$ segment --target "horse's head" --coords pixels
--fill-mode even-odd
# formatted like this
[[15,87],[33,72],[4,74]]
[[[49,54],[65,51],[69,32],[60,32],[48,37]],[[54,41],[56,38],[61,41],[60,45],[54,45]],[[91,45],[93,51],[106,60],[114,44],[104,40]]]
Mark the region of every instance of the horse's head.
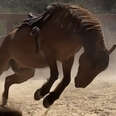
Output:
[[91,57],[87,55],[89,54],[83,53],[80,57],[79,62],[79,66],[78,73],[75,79],[75,86],[77,87],[81,87],[83,88],[90,84],[95,77],[100,73],[106,69],[109,63],[109,55],[116,47],[116,45],[115,45],[108,51],[104,51],[96,53],[95,56]]

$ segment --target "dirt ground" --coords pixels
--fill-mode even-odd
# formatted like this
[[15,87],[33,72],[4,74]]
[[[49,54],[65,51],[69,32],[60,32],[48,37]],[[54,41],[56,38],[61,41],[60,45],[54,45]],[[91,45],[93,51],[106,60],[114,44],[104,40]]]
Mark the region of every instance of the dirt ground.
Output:
[[[44,108],[42,102],[44,100],[36,101],[33,98],[33,97],[34,92],[46,81],[46,77],[45,79],[44,76],[47,77],[49,72],[48,73],[48,69],[42,70],[37,71],[35,77],[32,79],[23,83],[18,85],[14,85],[10,88],[8,106],[11,107],[21,110],[23,112],[23,116],[116,116],[116,75],[115,70],[113,73],[111,70],[110,65],[109,68],[98,76],[96,78],[87,88],[83,89],[78,89],[74,87],[73,79],[69,86],[67,87],[61,96],[59,100],[58,100],[48,109]],[[0,96],[2,95],[3,87],[5,76],[11,74],[11,71],[7,71],[2,75],[0,83],[0,87],[1,93],[0,91]],[[75,70],[77,68],[73,67],[72,75],[74,76]],[[52,89],[56,86],[56,85],[61,79],[61,77],[57,83],[56,83]]]

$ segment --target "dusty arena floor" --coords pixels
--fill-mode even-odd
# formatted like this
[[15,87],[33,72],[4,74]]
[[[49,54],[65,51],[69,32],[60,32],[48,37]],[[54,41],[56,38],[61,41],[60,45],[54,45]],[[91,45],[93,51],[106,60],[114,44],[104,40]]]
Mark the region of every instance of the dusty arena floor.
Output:
[[[19,85],[13,85],[10,90],[10,92],[8,104],[9,107],[13,107],[13,108],[21,110],[23,112],[23,116],[116,116],[116,82],[115,75],[113,76],[106,74],[107,72],[107,71],[105,72],[96,78],[87,88],[83,89],[78,89],[74,87],[74,83],[72,83],[69,85],[61,96],[60,99],[55,102],[49,109],[45,109],[42,104],[42,100],[38,101],[34,101],[33,96],[34,93],[36,89],[38,89],[45,81],[45,79],[42,80],[42,79],[37,80],[38,72],[36,75],[35,79],[31,80]],[[0,97],[3,90],[4,78],[5,77],[2,77],[2,79],[0,82],[0,88],[1,90]],[[4,76],[9,74],[11,73],[7,72],[2,76]],[[43,75],[42,76],[41,72],[39,76],[42,77]],[[107,75],[107,77],[105,76],[106,75]]]

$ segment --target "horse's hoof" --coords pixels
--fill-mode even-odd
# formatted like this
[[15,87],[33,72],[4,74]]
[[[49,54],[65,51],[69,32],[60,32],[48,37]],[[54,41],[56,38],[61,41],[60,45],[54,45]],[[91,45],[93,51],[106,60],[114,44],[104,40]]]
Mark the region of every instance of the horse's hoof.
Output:
[[55,98],[55,94],[53,92],[51,93],[47,96],[45,97],[43,101],[43,105],[45,108],[49,108],[54,102],[56,99]]
[[39,100],[44,97],[41,95],[41,89],[40,89],[36,90],[36,92],[34,94],[34,98],[35,100]]
[[47,99],[45,98],[43,101],[43,105],[45,108],[49,108],[50,105]]

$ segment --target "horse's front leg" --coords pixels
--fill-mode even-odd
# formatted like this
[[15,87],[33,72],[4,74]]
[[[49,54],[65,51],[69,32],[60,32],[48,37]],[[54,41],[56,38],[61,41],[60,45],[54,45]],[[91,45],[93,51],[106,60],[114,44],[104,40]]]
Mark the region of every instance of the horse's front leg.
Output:
[[71,57],[71,58],[64,62],[63,61],[62,67],[63,65],[63,74],[64,76],[61,82],[56,88],[56,89],[47,96],[45,98],[43,102],[44,107],[48,108],[49,106],[53,104],[55,100],[59,98],[61,94],[68,85],[70,83],[71,79],[71,69],[73,64],[74,58],[75,57]]
[[57,66],[56,61],[53,62],[52,60],[50,63],[49,61],[50,73],[50,77],[46,83],[39,89],[37,89],[34,95],[34,99],[37,100],[39,100],[44,97],[47,93],[49,93],[50,90],[53,84],[58,78],[58,70]]

